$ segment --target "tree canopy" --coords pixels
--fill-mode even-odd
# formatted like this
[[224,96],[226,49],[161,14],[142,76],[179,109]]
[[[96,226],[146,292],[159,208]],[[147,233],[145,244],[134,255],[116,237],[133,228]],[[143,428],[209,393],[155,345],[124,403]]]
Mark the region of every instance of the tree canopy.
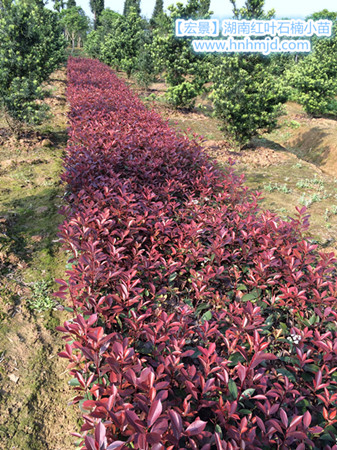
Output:
[[3,3],[0,12],[0,100],[7,113],[15,120],[28,123],[41,121],[44,107],[35,100],[43,97],[40,85],[56,68],[64,59],[65,44],[62,27],[56,13],[30,0],[17,0]]

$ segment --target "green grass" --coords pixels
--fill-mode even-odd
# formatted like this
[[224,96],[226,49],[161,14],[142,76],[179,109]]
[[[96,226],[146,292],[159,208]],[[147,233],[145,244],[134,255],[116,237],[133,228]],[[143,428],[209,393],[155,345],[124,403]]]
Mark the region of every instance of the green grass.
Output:
[[[77,411],[66,408],[70,394],[66,375],[61,375],[65,370],[65,365],[56,355],[64,347],[61,337],[54,329],[67,318],[65,313],[55,309],[56,303],[51,293],[57,289],[53,279],[64,277],[67,256],[61,249],[57,238],[58,226],[64,219],[58,212],[63,200],[64,188],[60,183],[60,174],[62,170],[62,158],[67,139],[66,105],[64,94],[64,72],[52,76],[50,95],[56,94],[57,104],[52,111],[57,114],[51,119],[35,129],[27,138],[17,141],[9,139],[2,145],[0,153],[0,348],[1,352],[0,375],[0,430],[1,448],[28,450],[73,448],[74,439],[68,435],[75,428],[79,416]],[[9,379],[10,373],[20,377],[16,383]],[[48,139],[48,145],[42,145],[43,139]],[[36,139],[34,135],[41,135],[40,141]]]

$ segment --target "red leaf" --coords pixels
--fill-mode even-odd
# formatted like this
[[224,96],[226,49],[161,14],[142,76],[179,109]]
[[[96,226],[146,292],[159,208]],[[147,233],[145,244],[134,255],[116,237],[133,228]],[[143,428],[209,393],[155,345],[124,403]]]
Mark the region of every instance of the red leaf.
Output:
[[278,359],[276,356],[270,353],[264,353],[262,352],[255,357],[254,358],[250,366],[252,368],[254,368],[263,361],[266,360],[274,360]]
[[107,448],[107,450],[121,450],[125,444],[125,442],[119,441],[114,441],[114,442],[110,444]]
[[178,413],[173,410],[170,410],[169,413],[168,413],[171,420],[172,425],[173,433],[176,439],[179,440],[181,436],[182,428],[183,426],[181,417]]
[[280,412],[280,416],[283,424],[286,429],[288,426],[288,418],[286,413],[281,407]]
[[106,429],[102,422],[99,422],[95,429],[95,439],[99,446],[99,449],[101,450],[101,448],[105,447],[106,439],[105,440],[106,433]]
[[90,436],[86,436],[85,439],[85,444],[87,449],[90,450],[98,450],[96,449],[95,440]]
[[188,436],[193,436],[198,434],[202,432],[207,424],[208,423],[203,421],[198,418],[190,425],[189,426],[185,431]]
[[154,400],[150,408],[147,419],[147,423],[148,427],[151,427],[156,420],[157,420],[160,415],[162,411],[162,404],[160,400]]
[[152,445],[160,443],[161,438],[161,434],[153,432],[149,433],[148,433],[146,438],[148,443]]
[[144,426],[135,412],[131,410],[126,410],[125,413],[127,419],[130,424],[137,432],[141,433],[143,432],[145,427]]
[[312,419],[311,415],[309,411],[306,411],[304,415],[303,416],[303,424],[305,428],[308,428],[310,424]]
[[289,428],[294,427],[299,423],[301,422],[303,416],[295,416],[292,420],[289,426]]

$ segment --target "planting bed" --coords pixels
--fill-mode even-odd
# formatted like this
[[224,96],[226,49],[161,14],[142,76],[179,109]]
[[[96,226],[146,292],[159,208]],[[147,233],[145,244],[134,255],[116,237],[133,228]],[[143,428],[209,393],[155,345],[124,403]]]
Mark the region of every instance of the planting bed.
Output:
[[63,177],[68,184],[66,219],[59,233],[71,257],[72,269],[67,272],[67,280],[60,280],[59,296],[68,300],[74,316],[60,328],[67,342],[61,357],[67,358],[77,395],[74,400],[83,412],[84,423],[78,434],[84,449],[220,449],[317,448],[336,449],[337,421],[337,329],[335,263],[334,254],[318,254],[316,247],[302,238],[308,223],[304,207],[290,223],[258,207],[258,194],[249,193],[233,170],[220,171],[208,159],[198,142],[176,134],[158,114],[147,109],[140,101],[108,67],[96,61],[71,58],[68,67],[68,99],[71,109],[69,116],[71,127]]

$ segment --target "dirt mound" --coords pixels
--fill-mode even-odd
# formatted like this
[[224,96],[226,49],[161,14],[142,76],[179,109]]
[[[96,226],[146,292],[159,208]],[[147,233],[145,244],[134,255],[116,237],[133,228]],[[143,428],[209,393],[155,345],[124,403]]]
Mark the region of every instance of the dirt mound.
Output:
[[325,172],[333,176],[337,176],[337,121],[326,119],[312,119],[311,124],[305,126],[298,130],[296,134],[289,139],[288,144],[289,148],[296,153],[299,158],[312,163],[316,165]]

